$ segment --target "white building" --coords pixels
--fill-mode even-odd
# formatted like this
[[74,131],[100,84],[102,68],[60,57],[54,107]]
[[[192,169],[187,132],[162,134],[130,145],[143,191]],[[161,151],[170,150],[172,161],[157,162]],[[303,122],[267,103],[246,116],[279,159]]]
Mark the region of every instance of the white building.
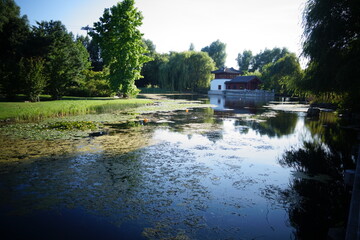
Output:
[[210,85],[210,89],[209,94],[223,94],[226,89],[226,87],[225,82],[230,81],[230,80],[236,78],[234,77],[240,76],[241,72],[233,68],[222,68],[215,71],[210,72],[214,74],[215,74],[215,79],[211,81]]

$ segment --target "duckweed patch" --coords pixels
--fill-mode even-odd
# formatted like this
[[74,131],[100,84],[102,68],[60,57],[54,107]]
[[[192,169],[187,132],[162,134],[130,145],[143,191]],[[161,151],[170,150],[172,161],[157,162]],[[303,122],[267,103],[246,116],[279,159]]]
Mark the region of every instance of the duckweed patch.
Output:
[[2,136],[13,139],[43,140],[68,139],[75,139],[88,137],[91,132],[102,128],[102,124],[90,122],[73,122],[61,121],[59,122],[52,122],[30,123],[23,123],[7,124],[0,127],[0,135],[4,135]]
[[98,128],[97,124],[94,123],[90,121],[61,121],[59,122],[55,122],[48,125],[48,129],[53,129],[61,131],[72,130],[84,130],[82,131],[89,130],[95,130]]

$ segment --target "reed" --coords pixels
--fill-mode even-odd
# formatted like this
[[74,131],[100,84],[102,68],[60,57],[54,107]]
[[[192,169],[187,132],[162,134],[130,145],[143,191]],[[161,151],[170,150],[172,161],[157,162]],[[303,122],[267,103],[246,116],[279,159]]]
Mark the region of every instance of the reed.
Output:
[[48,101],[32,103],[30,102],[0,102],[0,120],[19,121],[39,120],[47,118],[56,117],[94,113],[107,113],[117,111],[122,111],[131,108],[133,108],[153,102],[151,100],[141,99],[112,99],[110,100],[70,100]]

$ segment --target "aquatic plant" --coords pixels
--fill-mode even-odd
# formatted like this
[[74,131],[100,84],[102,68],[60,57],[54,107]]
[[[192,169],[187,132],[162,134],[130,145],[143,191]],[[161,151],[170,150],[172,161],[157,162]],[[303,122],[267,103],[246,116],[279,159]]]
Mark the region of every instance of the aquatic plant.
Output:
[[89,121],[62,121],[58,122],[55,122],[48,125],[48,128],[51,129],[55,129],[61,131],[78,129],[79,130],[93,130],[97,129],[97,125],[93,122]]

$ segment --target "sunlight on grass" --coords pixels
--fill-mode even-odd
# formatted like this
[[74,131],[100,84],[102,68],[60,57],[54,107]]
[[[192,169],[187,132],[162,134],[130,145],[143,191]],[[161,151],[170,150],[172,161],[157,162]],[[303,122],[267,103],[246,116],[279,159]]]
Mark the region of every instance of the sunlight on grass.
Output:
[[17,121],[36,120],[52,117],[59,117],[71,115],[76,115],[94,113],[103,113],[115,111],[119,111],[144,105],[152,102],[151,100],[139,99],[119,99],[115,100],[68,100],[50,101],[33,103],[29,102],[0,102],[0,120],[13,120]]

